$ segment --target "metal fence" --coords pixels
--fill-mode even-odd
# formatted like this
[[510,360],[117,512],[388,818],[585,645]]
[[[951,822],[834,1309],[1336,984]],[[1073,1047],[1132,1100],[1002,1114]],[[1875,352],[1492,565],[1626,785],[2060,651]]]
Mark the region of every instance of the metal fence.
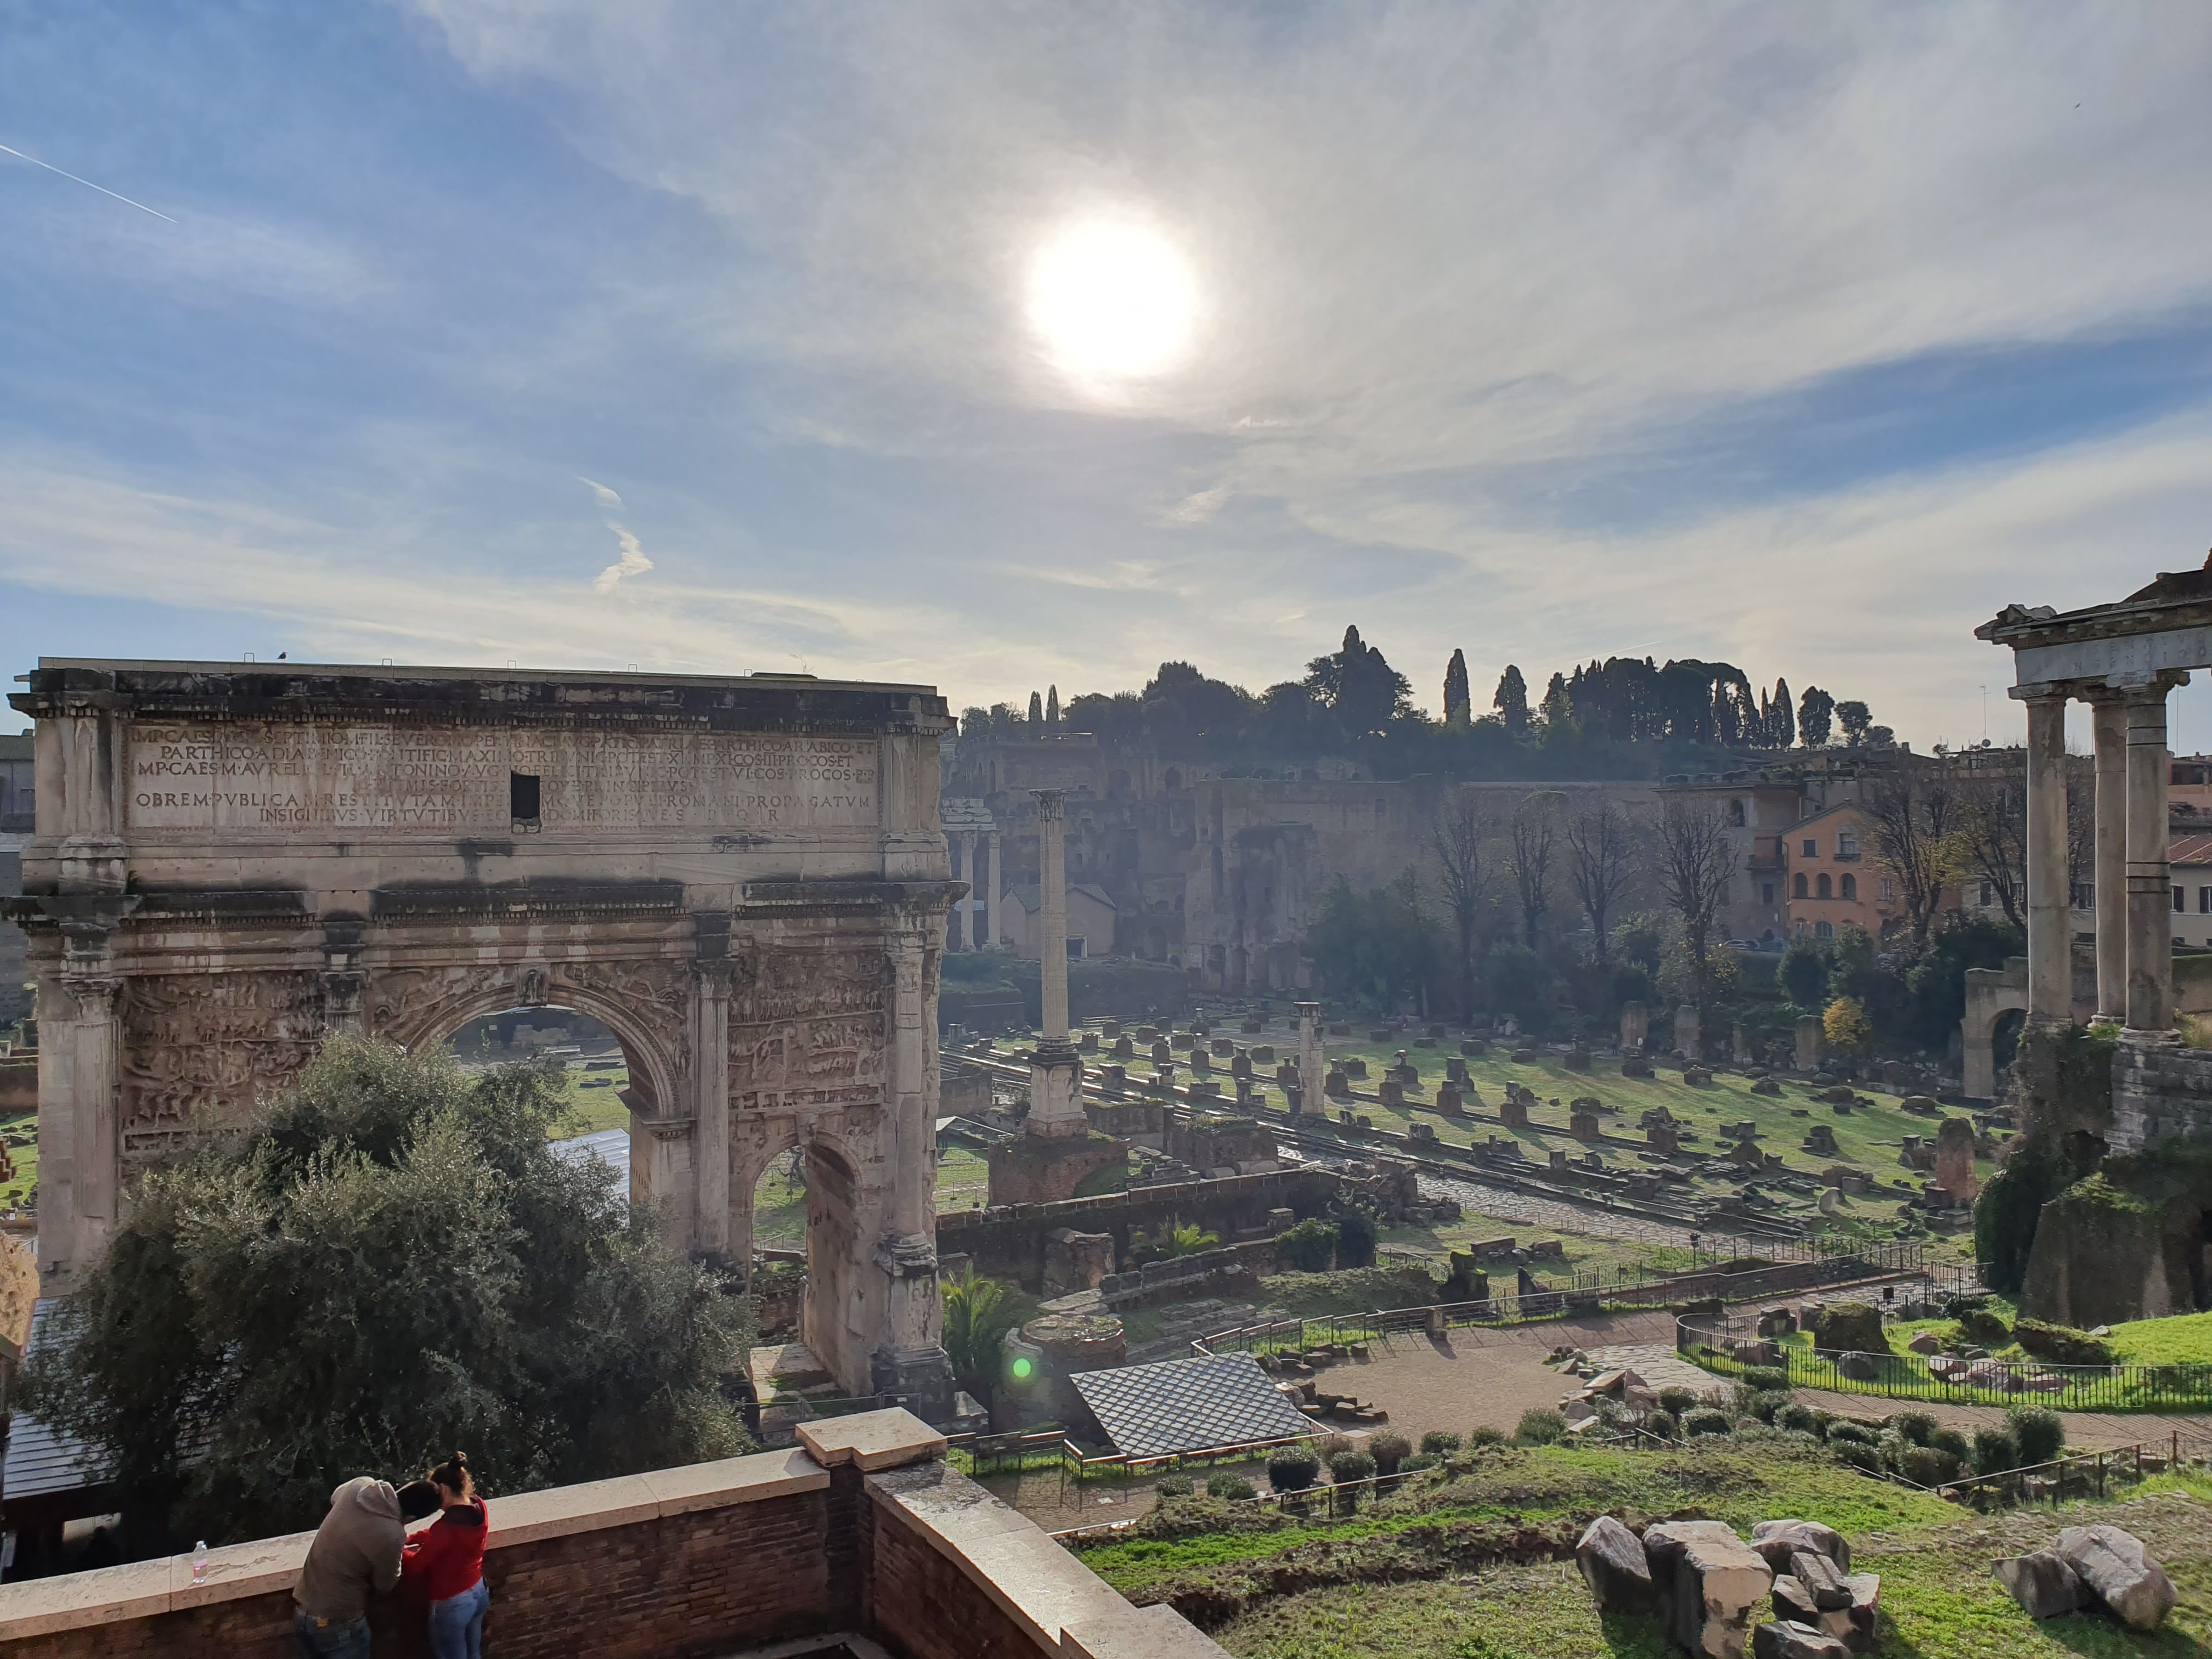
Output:
[[1951,1360],[1937,1370],[1938,1356],[1826,1350],[1775,1339],[1759,1339],[1753,1325],[1721,1315],[1688,1315],[1676,1321],[1678,1352],[1715,1375],[1740,1377],[1747,1370],[1783,1370],[1790,1386],[1883,1398],[1965,1405],[2044,1405],[2054,1409],[2114,1413],[2212,1409],[2212,1364],[2192,1363],[2158,1365],[2057,1365],[2033,1360]]

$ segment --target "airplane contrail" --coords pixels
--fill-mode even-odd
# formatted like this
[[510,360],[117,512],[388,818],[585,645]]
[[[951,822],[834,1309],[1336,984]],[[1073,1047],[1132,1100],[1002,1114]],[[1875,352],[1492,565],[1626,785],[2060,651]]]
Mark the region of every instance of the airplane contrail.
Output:
[[0,144],[0,152],[17,158],[88,187],[173,224],[179,222],[170,216],[140,203],[3,144]]

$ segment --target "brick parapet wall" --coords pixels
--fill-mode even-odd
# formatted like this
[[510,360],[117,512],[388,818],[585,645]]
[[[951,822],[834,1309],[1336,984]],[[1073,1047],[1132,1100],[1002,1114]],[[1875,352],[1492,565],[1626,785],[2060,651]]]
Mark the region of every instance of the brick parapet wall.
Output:
[[2124,1040],[2117,1045],[2113,1063],[2113,1114],[2107,1145],[2116,1152],[2138,1152],[2173,1139],[2212,1136],[2212,1052],[2175,1046],[2140,1045]]
[[[1030,1522],[942,1463],[943,1437],[896,1409],[801,1425],[803,1448],[491,1500],[486,1576],[491,1594],[485,1644],[502,1658],[704,1659],[799,1636],[858,1631],[914,1659],[1200,1659],[1222,1651],[1178,1618],[1170,1626],[1134,1610]],[[291,1593],[313,1534],[300,1534],[211,1551],[207,1581],[194,1584],[189,1557],[174,1557],[0,1587],[0,1659],[276,1659],[293,1654]],[[374,1614],[379,1653],[420,1652],[386,1605]]]

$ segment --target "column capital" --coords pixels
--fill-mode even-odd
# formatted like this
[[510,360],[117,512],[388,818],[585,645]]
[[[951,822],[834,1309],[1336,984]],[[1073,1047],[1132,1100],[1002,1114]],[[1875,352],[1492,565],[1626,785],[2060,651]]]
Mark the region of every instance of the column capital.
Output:
[[1065,791],[1054,788],[1041,788],[1029,791],[1036,803],[1038,816],[1041,821],[1058,821],[1064,817]]

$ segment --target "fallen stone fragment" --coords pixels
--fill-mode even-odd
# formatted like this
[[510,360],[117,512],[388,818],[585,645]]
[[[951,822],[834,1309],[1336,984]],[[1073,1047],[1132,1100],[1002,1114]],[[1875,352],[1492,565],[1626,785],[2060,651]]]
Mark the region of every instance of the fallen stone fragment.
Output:
[[1850,1590],[1833,1563],[1822,1555],[1802,1550],[1794,1553],[1790,1560],[1791,1573],[1811,1595],[1816,1607],[1824,1612],[1849,1607],[1851,1601]]
[[1576,1547],[1577,1564],[1601,1612],[1622,1608],[1647,1609],[1656,1605],[1656,1596],[1644,1546],[1627,1527],[1612,1516],[1600,1516],[1585,1531]]
[[2056,1550],[2104,1606],[2134,1630],[2155,1630],[2175,1605],[2177,1593],[2160,1565],[2146,1553],[2141,1540],[2119,1528],[2102,1524],[2063,1529]]
[[1824,1557],[1845,1573],[1850,1570],[1850,1551],[1847,1541],[1834,1529],[1823,1524],[1792,1518],[1759,1522],[1753,1528],[1751,1544],[1778,1574],[1790,1571],[1791,1557],[1801,1550]]
[[1668,1633],[1688,1652],[1714,1659],[1742,1659],[1748,1648],[1751,1620],[1758,1603],[1770,1593],[1773,1575],[1765,1562],[1723,1522],[1686,1521],[1653,1525],[1644,1534],[1644,1544]]
[[1992,1564],[1992,1573],[2033,1620],[2042,1620],[2078,1611],[2090,1598],[2085,1586],[2065,1559],[2053,1551],[2038,1551],[2020,1557],[2000,1559]]
[[1848,1650],[1843,1643],[1832,1636],[1800,1622],[1783,1621],[1759,1625],[1753,1636],[1753,1659],[1844,1659]]

